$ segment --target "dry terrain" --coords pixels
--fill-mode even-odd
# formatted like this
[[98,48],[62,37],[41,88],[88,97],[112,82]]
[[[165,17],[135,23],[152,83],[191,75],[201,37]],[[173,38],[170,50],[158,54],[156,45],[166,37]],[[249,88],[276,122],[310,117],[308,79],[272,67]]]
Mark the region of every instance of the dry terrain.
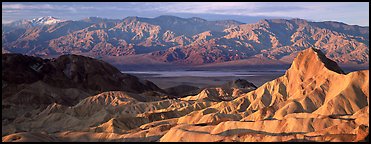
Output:
[[[200,90],[193,95],[187,95],[180,97],[169,96],[169,92],[176,93],[177,88],[162,90],[152,83],[143,81],[131,75],[119,74],[118,70],[101,61],[74,55],[64,56],[48,61],[27,56],[3,58],[2,85],[2,142],[39,141],[80,141],[157,142],[193,142],[197,141],[220,142],[263,142],[314,141],[349,142],[368,141],[369,129],[369,70],[363,70],[346,73],[333,61],[329,59],[319,49],[309,48],[297,53],[290,67],[285,74],[258,87],[248,82],[242,81],[236,81],[217,87],[211,87]],[[230,33],[229,37],[237,36],[239,29],[250,29],[251,25],[245,25],[235,29],[229,29]],[[17,60],[25,65],[16,67],[3,66],[12,62],[12,60]],[[35,77],[31,80],[24,81],[28,77]],[[21,69],[24,74],[18,74]],[[58,85],[58,81],[65,82]],[[85,65],[79,62],[84,61]]]

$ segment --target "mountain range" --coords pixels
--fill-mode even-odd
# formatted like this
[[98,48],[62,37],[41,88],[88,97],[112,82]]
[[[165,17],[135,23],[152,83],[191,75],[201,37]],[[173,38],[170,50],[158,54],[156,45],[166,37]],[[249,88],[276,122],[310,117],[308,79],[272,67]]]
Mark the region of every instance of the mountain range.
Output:
[[161,64],[192,65],[215,64],[236,61],[250,63],[250,59],[276,64],[281,63],[290,64],[297,53],[309,47],[315,47],[321,49],[326,56],[341,64],[365,65],[369,64],[369,28],[355,25],[348,25],[344,23],[332,21],[314,22],[301,19],[263,19],[256,23],[245,24],[234,20],[228,20],[208,21],[198,17],[186,18],[164,15],[154,18],[128,17],[121,19],[109,19],[94,17],[74,21],[70,20],[62,20],[52,17],[46,17],[29,20],[24,20],[2,25],[2,53],[20,53],[30,55],[46,57],[55,57],[65,54],[77,54],[97,58],[102,58],[113,64]]

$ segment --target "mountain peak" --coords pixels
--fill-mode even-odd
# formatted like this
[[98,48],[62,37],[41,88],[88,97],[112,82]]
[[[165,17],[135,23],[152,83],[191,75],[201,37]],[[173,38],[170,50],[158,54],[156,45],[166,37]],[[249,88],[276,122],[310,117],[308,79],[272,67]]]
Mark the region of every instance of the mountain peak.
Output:
[[322,51],[318,49],[314,48],[309,48],[305,50],[304,50],[297,55],[288,71],[292,71],[294,70],[298,72],[305,73],[319,74],[321,70],[325,69],[341,74],[345,74],[342,69],[338,66],[338,64],[330,59],[328,59]]
[[188,19],[199,22],[203,22],[207,21],[207,20],[197,17],[193,17]]
[[51,16],[47,16],[43,17],[35,18],[31,20],[30,21],[33,26],[42,25],[49,25],[65,21],[66,20],[62,20]]
[[338,73],[340,74],[344,74],[343,70],[340,68],[336,62],[326,57],[324,53],[319,49],[313,48],[309,48],[310,51],[312,51],[317,54],[318,57],[322,63],[324,63],[326,68],[333,71]]

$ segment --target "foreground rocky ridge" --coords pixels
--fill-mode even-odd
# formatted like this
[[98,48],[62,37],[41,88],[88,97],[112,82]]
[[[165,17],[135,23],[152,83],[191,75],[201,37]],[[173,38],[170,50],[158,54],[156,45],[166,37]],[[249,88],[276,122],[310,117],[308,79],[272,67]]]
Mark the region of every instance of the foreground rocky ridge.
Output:
[[18,117],[11,123],[4,125],[2,130],[3,136],[1,141],[162,141],[211,141],[215,142],[224,141],[353,141],[363,141],[368,139],[369,121],[369,75],[367,70],[353,72],[346,74],[331,60],[325,57],[323,53],[317,49],[309,48],[299,53],[284,75],[251,91],[239,92],[233,86],[241,87],[236,82],[225,85],[233,85],[230,89],[217,88],[206,88],[196,95],[173,99],[166,99],[162,100],[156,97],[149,98],[139,94],[121,91],[111,91],[88,97],[71,106],[66,106],[54,103],[43,109],[33,110],[30,114]]
[[122,74],[119,70],[105,62],[82,56],[76,55],[64,55],[54,59],[46,59],[18,54],[2,54],[2,116],[3,124],[6,124],[23,115],[29,116],[32,111],[38,109],[43,109],[50,104],[56,103],[61,105],[70,106],[77,104],[81,100],[89,96],[101,93],[107,91],[112,91],[117,90],[135,93],[142,93],[150,91],[155,91],[162,92],[164,91],[151,82],[139,79],[134,76],[126,74]]

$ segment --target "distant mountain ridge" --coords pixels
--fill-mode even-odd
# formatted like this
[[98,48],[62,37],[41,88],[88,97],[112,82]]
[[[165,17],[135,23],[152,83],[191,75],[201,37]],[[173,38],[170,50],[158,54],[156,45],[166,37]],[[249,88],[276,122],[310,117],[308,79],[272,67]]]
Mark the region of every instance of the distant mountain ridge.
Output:
[[326,56],[341,64],[359,64],[364,65],[369,63],[369,28],[330,21],[320,22],[313,22],[302,19],[264,19],[252,24],[245,24],[232,20],[208,21],[204,19],[195,17],[189,18],[183,18],[166,15],[153,18],[129,17],[122,19],[108,19],[96,17],[91,17],[76,21],[56,21],[51,16],[49,21],[45,22],[46,19],[34,19],[34,21],[40,20],[44,25],[33,26],[25,25],[21,22],[3,25],[2,41],[2,48],[3,52],[23,53],[28,55],[43,56],[49,55],[78,54],[98,58],[110,56],[121,57],[128,57],[136,59],[149,59],[158,63],[197,65],[261,58],[280,63],[291,63],[295,55],[300,51],[310,47],[316,47],[322,50]]
[[56,18],[52,16],[44,16],[46,17],[41,17],[32,19],[30,20],[24,19],[12,22],[8,24],[3,24],[3,27],[18,28],[29,28],[37,26],[48,25],[56,24],[62,22],[67,21],[65,20]]

